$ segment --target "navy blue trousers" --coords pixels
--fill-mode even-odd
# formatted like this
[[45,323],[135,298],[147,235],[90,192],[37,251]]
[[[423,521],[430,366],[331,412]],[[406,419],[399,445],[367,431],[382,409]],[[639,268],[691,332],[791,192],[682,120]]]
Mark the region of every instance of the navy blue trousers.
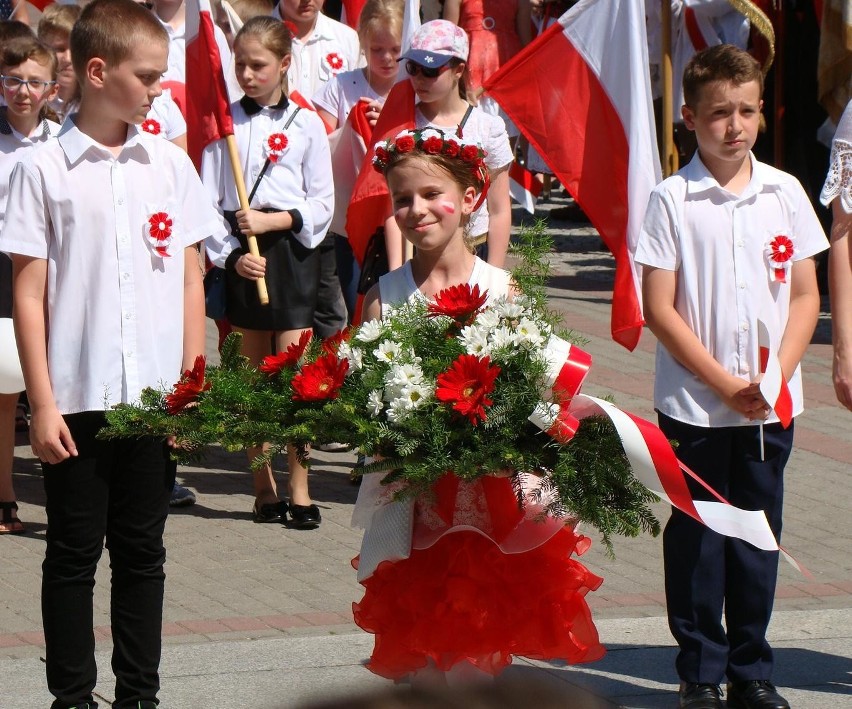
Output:
[[[744,541],[719,535],[674,508],[664,531],[665,586],[669,627],[680,648],[676,663],[677,674],[684,682],[720,684],[725,676],[732,682],[770,679],[773,662],[772,650],[765,637],[772,611],[777,577],[778,553],[761,550]],[[779,542],[782,526],[783,472],[792,448],[793,426],[785,430],[778,424],[764,425],[765,460],[760,460],[759,426],[706,428],[689,425],[659,414],[659,426],[667,437],[678,441],[676,452],[679,459],[733,505],[747,510],[764,510],[772,530]],[[690,490],[696,500],[713,500],[712,495],[690,479]]]
[[56,697],[51,709],[62,709],[87,702],[96,707],[91,696],[97,681],[93,627],[93,593],[96,569],[105,543],[109,551],[111,572],[111,627],[113,642],[112,668],[116,678],[114,707],[136,707],[139,701],[156,702],[159,682],[165,553],[163,535],[176,468],[162,439],[149,438],[103,441],[94,438],[104,424],[104,414],[96,411],[64,416],[80,454],[57,465],[43,464],[48,530],[42,585],[42,610],[46,647],[46,670],[49,691]]

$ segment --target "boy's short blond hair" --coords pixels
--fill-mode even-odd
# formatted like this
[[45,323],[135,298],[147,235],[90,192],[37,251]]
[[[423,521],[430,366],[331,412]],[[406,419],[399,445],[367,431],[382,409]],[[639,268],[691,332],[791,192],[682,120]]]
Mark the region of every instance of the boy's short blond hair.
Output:
[[273,0],[231,0],[230,4],[237,15],[244,23],[256,16],[270,16],[274,8],[274,4]]
[[731,44],[722,44],[707,48],[695,54],[685,67],[682,83],[685,104],[694,110],[701,97],[702,89],[708,84],[721,81],[728,82],[738,86],[753,81],[758,81],[760,96],[762,97],[764,86],[763,76],[760,65],[756,59],[747,52]]
[[70,46],[73,65],[78,78],[82,84],[88,62],[94,58],[101,58],[107,65],[114,66],[130,58],[140,42],[159,42],[168,47],[169,39],[166,30],[152,12],[132,0],[95,0],[84,8],[71,33]]
[[47,6],[43,12],[38,24],[37,33],[40,40],[44,41],[47,36],[59,35],[68,38],[70,35],[74,25],[80,16],[82,9],[77,5],[71,5],[55,3]]

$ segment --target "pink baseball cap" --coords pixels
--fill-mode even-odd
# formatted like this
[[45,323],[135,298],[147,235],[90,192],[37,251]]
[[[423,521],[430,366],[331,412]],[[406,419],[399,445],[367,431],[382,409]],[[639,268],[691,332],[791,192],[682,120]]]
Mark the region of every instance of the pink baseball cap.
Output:
[[456,24],[445,20],[433,20],[422,25],[412,36],[410,48],[400,57],[400,61],[409,59],[425,67],[441,67],[448,63],[454,57],[466,62],[469,54],[469,42],[466,32]]

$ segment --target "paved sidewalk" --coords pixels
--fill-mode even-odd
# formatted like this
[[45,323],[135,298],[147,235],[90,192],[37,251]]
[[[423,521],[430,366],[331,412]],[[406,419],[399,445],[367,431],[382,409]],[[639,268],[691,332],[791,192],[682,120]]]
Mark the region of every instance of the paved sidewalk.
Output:
[[[201,707],[298,707],[305,702],[389,685],[363,668],[373,640],[352,624],[350,606],[361,594],[350,564],[361,539],[348,523],[357,490],[347,479],[354,455],[317,453],[311,491],[325,518],[319,530],[303,531],[251,523],[251,484],[244,455],[218,450],[197,467],[180,469],[179,478],[199,495],[196,506],[174,511],[167,526],[168,572],[164,633],[162,705],[179,709]],[[852,707],[852,527],[848,478],[852,457],[851,414],[836,404],[830,380],[830,330],[825,315],[803,363],[807,412],[796,422],[796,448],[788,466],[784,544],[814,575],[810,580],[782,562],[775,616],[771,630],[778,661],[776,679],[794,706],[809,709]],[[597,542],[582,560],[606,581],[589,599],[609,655],[595,664],[570,668],[519,660],[504,676],[554,682],[604,700],[604,706],[674,707],[674,649],[665,624],[660,539],[616,539],[616,559],[608,559]],[[609,336],[612,261],[590,229],[559,223],[551,294],[553,306],[565,313],[565,323],[585,336],[594,361],[584,392],[614,395],[618,406],[652,419],[653,337],[648,331],[634,354],[614,345]],[[14,470],[20,510],[28,535],[0,538],[0,708],[35,709],[50,705],[43,674],[39,589],[45,526],[40,470],[21,436]],[[109,667],[108,560],[105,553],[95,597],[95,621],[102,681],[97,690],[107,706],[113,689]]]

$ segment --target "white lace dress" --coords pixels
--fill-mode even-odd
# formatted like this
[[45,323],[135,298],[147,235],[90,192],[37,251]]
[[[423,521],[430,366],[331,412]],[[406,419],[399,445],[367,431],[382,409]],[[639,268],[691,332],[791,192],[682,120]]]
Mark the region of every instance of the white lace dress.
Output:
[[826,181],[820,195],[820,202],[827,207],[835,198],[839,197],[841,206],[846,213],[852,213],[852,102],[850,102],[844,111],[832,142],[831,161]]

